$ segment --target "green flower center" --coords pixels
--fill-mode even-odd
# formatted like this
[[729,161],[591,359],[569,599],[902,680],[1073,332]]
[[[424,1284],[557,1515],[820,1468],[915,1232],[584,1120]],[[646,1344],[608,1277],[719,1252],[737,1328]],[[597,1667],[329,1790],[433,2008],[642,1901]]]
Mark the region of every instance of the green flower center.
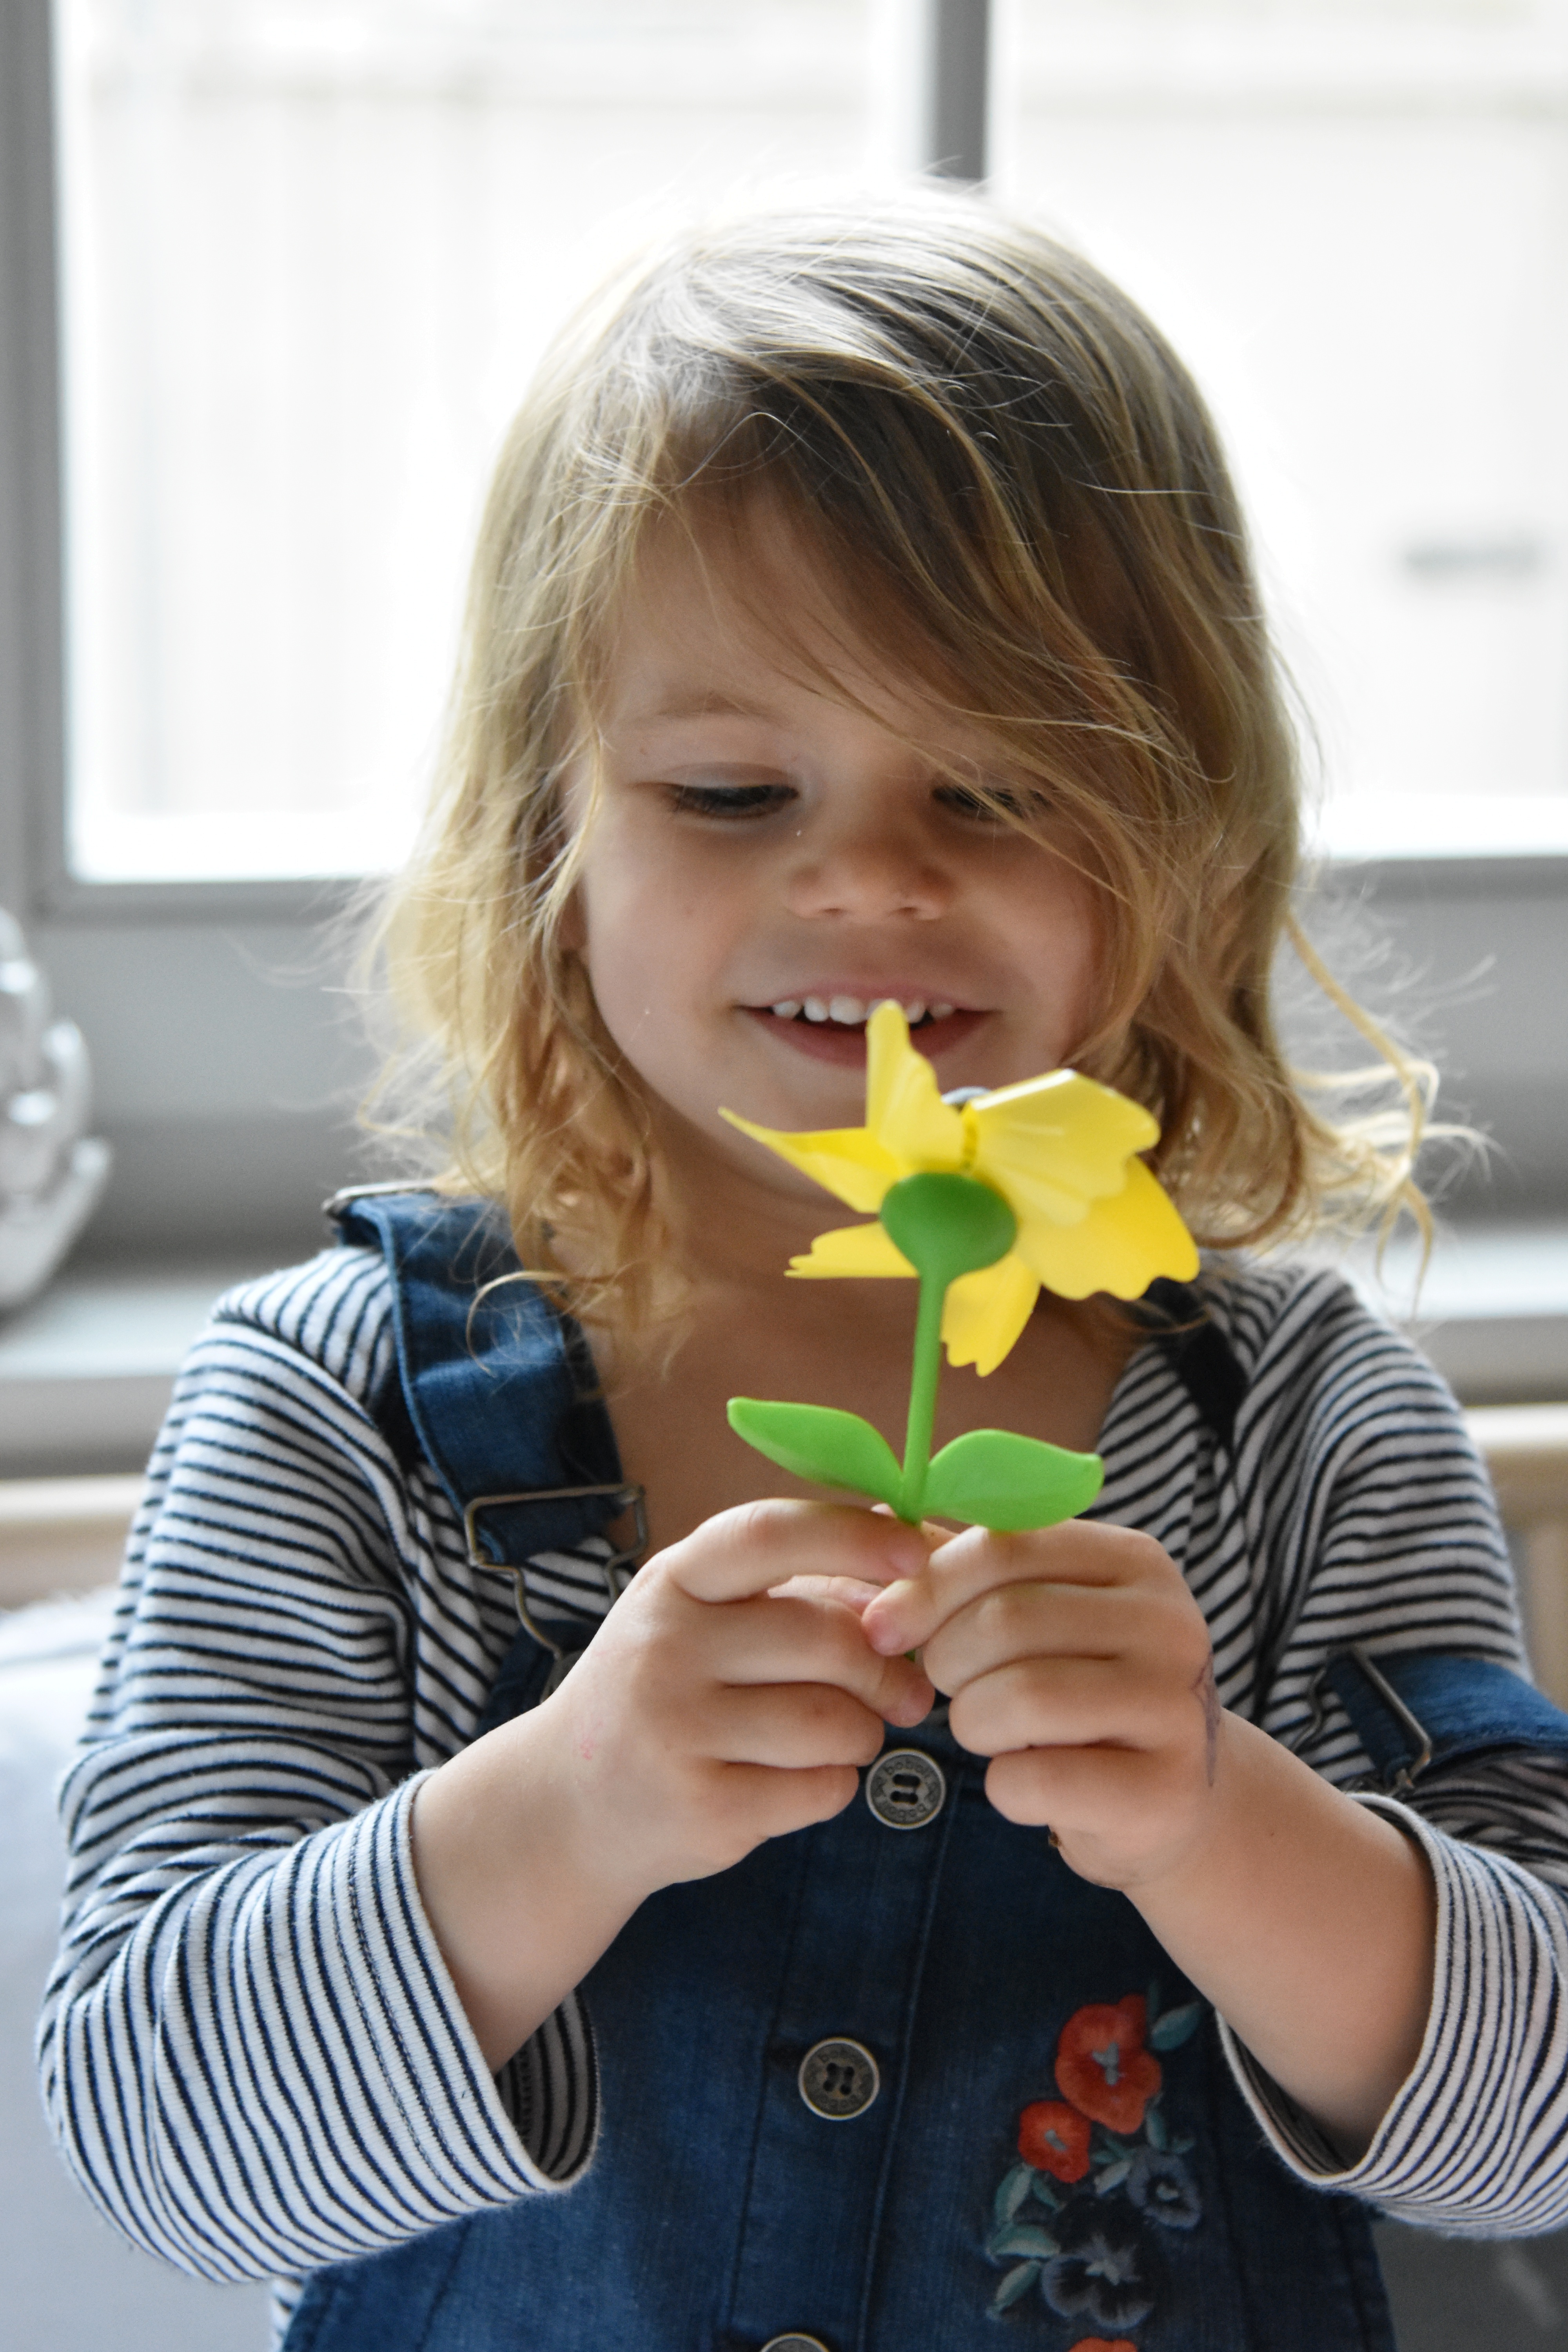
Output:
[[923,1277],[943,1286],[966,1274],[992,1265],[1008,1254],[1016,1234],[1016,1219],[1005,1200],[988,1184],[964,1174],[923,1172],[902,1179],[890,1187],[880,1204],[879,1220],[891,1240]]

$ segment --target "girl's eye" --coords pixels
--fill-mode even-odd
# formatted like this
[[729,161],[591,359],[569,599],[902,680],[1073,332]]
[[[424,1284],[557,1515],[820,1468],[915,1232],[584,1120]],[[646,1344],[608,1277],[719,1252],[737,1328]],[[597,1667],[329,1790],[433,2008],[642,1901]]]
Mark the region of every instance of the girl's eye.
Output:
[[783,782],[710,783],[687,782],[671,785],[671,803],[677,814],[720,820],[742,821],[772,814],[794,798],[794,788]]
[[937,787],[936,797],[942,803],[958,814],[982,824],[998,824],[1010,815],[1025,821],[1037,821],[1045,813],[1047,803],[1042,794],[1026,787],[988,786],[984,795],[962,785],[951,782]]

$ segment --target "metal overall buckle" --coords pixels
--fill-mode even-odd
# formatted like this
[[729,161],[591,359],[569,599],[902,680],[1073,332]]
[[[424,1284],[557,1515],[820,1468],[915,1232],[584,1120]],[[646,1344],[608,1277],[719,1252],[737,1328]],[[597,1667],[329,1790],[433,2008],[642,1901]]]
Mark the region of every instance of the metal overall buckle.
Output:
[[1434,1758],[1434,1744],[1425,1726],[1396,1691],[1363,1645],[1352,1643],[1323,1662],[1313,1677],[1307,1695],[1311,1716],[1299,1746],[1310,1746],[1326,1725],[1325,1682],[1331,1665],[1342,1655],[1352,1658],[1377,1697],[1405,1736],[1410,1754],[1390,1774],[1379,1775],[1375,1769],[1346,1785],[1352,1791],[1375,1791],[1396,1798],[1405,1795]]
[[[648,1542],[645,1487],[631,1482],[615,1482],[479,1496],[468,1502],[462,1516],[468,1563],[494,1573],[498,1565],[480,1549],[478,1517],[483,1510],[527,1503],[617,1497],[611,1520],[631,1511],[633,1517],[633,1542],[595,1561],[603,1575],[609,1606],[613,1608],[631,1581]],[[542,1696],[547,1697],[560,1685],[588,1643],[569,1649],[537,1624],[527,1605],[524,1566],[510,1564],[518,1617],[522,1627],[553,1659]]]

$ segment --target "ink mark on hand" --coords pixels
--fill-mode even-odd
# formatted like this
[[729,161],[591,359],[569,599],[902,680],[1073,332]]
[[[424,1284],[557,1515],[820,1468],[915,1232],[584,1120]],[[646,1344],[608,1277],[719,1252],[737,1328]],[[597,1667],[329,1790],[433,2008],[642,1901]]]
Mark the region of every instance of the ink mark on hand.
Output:
[[1206,1777],[1209,1787],[1215,1784],[1217,1761],[1217,1746],[1221,1717],[1212,1654],[1189,1686],[1204,1710],[1206,1739]]

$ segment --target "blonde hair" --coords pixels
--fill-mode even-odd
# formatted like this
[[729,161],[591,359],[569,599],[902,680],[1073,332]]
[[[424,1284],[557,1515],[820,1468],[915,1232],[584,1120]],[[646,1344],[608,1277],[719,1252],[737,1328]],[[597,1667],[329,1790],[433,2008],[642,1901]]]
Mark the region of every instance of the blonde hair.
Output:
[[[591,749],[614,611],[658,518],[744,520],[761,495],[782,509],[841,596],[858,637],[977,730],[1006,772],[1039,788],[1104,905],[1104,1015],[1074,1060],[1146,1104],[1163,1128],[1152,1162],[1203,1244],[1253,1246],[1422,1204],[1411,1179],[1430,1079],[1335,985],[1298,928],[1300,761],[1235,494],[1212,422],[1187,373],[1140,310],[1085,259],[975,197],[931,195],[762,216],[686,235],[610,290],[560,341],[503,446],[479,537],[440,782],[417,852],[381,908],[372,946],[406,1024],[382,1092],[439,1153],[442,1183],[504,1200],[525,1264],[553,1267],[552,1234],[588,1237],[595,1275],[575,1287],[580,1304],[612,1289],[626,1322],[647,1313],[663,1234],[646,1100],[600,1021],[584,970],[563,935],[583,840],[563,814],[563,774]],[[1394,1107],[1336,1118],[1330,1087],[1288,1066],[1272,1011],[1272,970],[1283,936],[1372,1046]],[[995,814],[1028,830],[1027,794]]]

